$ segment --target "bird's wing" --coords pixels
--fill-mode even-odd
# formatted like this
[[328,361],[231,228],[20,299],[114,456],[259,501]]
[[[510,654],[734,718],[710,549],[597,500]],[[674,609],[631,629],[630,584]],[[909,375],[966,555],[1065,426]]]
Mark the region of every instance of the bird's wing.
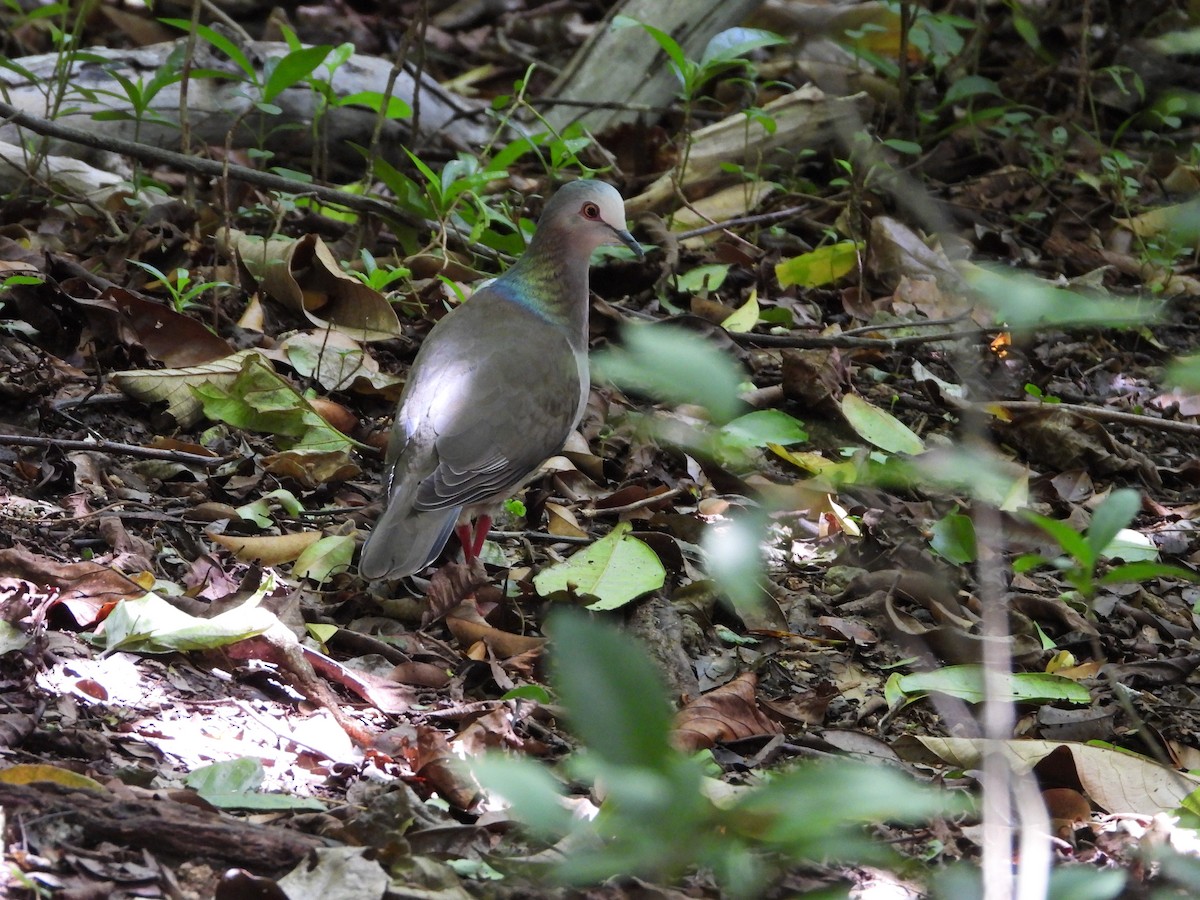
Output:
[[[547,458],[558,451],[578,421],[586,375],[586,359],[581,364],[564,333],[522,307],[504,301],[502,315],[497,304],[480,303],[476,308],[477,322],[463,321],[464,333],[475,335],[474,351],[454,364],[440,367],[431,359],[430,375],[444,368],[438,376],[439,403],[429,413],[429,424],[434,436],[436,468],[421,482],[414,499],[414,510],[444,509],[495,500],[519,486]],[[480,298],[475,298],[460,311],[465,315]]]

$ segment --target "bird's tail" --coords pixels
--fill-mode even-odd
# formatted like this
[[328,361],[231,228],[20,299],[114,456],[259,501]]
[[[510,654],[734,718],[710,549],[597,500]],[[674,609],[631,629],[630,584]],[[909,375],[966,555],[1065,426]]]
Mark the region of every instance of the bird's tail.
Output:
[[401,502],[401,497],[393,497],[374,527],[364,545],[359,564],[359,571],[366,579],[399,578],[419,572],[434,561],[445,545],[456,524],[460,510],[456,508],[420,512],[412,509],[410,503]]

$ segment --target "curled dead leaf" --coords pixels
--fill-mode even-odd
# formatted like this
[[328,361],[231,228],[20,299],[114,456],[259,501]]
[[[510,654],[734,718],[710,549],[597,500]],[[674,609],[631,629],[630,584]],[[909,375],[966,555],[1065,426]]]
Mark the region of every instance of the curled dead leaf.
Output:
[[782,733],[781,727],[762,713],[757,706],[755,694],[757,679],[753,673],[746,672],[732,681],[697,698],[681,709],[676,718],[676,730],[673,737],[675,744],[686,753],[711,747],[718,742],[754,736]]
[[296,560],[304,550],[322,537],[321,531],[305,531],[291,534],[245,537],[221,534],[209,534],[210,538],[216,543],[232,552],[237,559],[248,562],[258,560],[269,567]]

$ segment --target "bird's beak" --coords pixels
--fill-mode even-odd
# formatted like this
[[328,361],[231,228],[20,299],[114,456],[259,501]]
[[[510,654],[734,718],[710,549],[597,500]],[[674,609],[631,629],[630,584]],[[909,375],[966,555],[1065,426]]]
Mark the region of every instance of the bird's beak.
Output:
[[645,253],[640,245],[628,230],[614,228],[613,230],[616,237],[634,253],[639,258],[644,258]]

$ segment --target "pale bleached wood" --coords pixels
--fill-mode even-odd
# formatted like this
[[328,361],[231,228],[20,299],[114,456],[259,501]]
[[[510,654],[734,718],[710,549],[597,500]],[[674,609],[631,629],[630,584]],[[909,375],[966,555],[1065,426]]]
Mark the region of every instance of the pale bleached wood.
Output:
[[[769,177],[774,167],[794,163],[801,150],[818,148],[848,137],[860,127],[870,100],[863,94],[847,97],[829,97],[811,84],[766,104],[759,117],[749,119],[741,114],[736,114],[697,131],[690,136],[690,146],[685,153],[686,167],[682,173],[676,170],[665,173],[636,197],[626,201],[626,212],[632,216],[644,211],[662,212],[680,206],[679,193],[692,200],[721,184],[733,182],[744,176],[724,170],[722,163],[736,163],[758,176]],[[763,116],[772,120],[774,128],[767,128],[762,121]]]
[[[699,59],[711,36],[741,23],[759,6],[763,0],[623,0],[611,9],[582,48],[575,55],[547,94],[558,103],[547,108],[545,115],[550,124],[558,130],[579,119],[592,132],[600,132],[615,125],[635,121],[645,108],[658,109],[674,104],[681,85],[667,64],[667,57],[653,38],[640,27],[611,28],[616,15],[625,15],[671,34],[689,58]],[[567,105],[560,101],[573,101],[585,104],[627,105],[629,109]]]

